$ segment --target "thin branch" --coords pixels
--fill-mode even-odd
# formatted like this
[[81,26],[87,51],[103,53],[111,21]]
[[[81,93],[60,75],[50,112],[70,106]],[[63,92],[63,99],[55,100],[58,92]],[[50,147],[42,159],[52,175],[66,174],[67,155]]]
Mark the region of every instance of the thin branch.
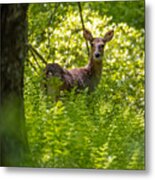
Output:
[[36,63],[41,70],[41,66],[40,66],[34,53],[34,50],[33,52],[31,48],[30,51]]
[[29,59],[27,58],[28,63],[29,63],[34,70],[36,72],[37,72],[38,75],[37,69]]
[[[47,26],[48,26],[47,31],[48,29],[48,44],[49,52],[47,60],[48,58],[48,61],[51,55],[51,51],[50,40],[50,28],[49,28],[51,24],[51,21],[53,23],[55,16],[55,14],[59,6],[59,3],[55,3],[55,6],[53,11],[50,16]],[[54,62],[53,61],[53,63],[54,63]]]
[[42,57],[40,53],[39,55],[39,52],[30,44],[28,44],[29,49],[31,49],[40,59],[46,66],[47,64],[47,63],[43,57]]
[[[82,10],[81,3],[79,2],[77,2],[78,4],[80,15],[81,22],[82,24],[82,28],[84,32],[85,28],[82,14]],[[87,41],[86,39],[86,44],[88,56],[89,56],[89,46]]]

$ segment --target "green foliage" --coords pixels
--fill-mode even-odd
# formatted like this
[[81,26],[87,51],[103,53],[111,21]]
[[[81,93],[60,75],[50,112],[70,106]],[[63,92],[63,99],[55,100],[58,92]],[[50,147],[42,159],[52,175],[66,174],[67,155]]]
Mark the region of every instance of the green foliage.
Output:
[[[139,2],[115,2],[116,8],[113,4],[114,2],[102,2],[98,3],[92,2],[82,3],[85,26],[96,36],[103,36],[109,30],[113,28],[115,32],[113,40],[106,45],[103,63],[103,71],[101,80],[95,92],[87,96],[87,90],[75,95],[74,90],[71,92],[64,92],[58,101],[54,101],[43,92],[42,83],[42,70],[37,72],[29,65],[25,64],[25,87],[24,91],[25,101],[25,109],[28,137],[31,151],[34,162],[33,166],[45,167],[80,168],[123,169],[144,169],[144,26],[144,11],[143,1]],[[30,5],[28,13],[29,29],[29,41],[41,54],[48,62],[56,62],[67,68],[71,68],[83,66],[88,63],[88,59],[85,41],[82,35],[80,18],[77,3],[53,3],[51,4],[34,4]],[[37,67],[36,61],[33,56],[29,53],[29,60]],[[41,61],[38,58],[39,66],[44,67]],[[124,10],[127,13],[122,17]],[[55,12],[53,18],[52,13]]]
[[106,14],[107,16],[111,16],[113,17],[112,21],[116,23],[120,23],[121,22],[126,23],[131,26],[139,29],[144,27],[144,0],[132,1],[132,0],[127,2],[125,1],[113,1],[106,3],[108,2],[99,2],[94,5],[94,2],[88,4],[87,2],[86,5],[87,3],[86,7],[90,9],[95,10],[99,12],[100,16],[102,16]]

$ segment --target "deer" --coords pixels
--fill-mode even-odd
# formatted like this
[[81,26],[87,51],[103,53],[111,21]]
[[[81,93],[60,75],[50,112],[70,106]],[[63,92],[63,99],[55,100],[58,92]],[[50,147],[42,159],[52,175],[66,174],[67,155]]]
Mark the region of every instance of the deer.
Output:
[[51,63],[47,64],[45,69],[45,73],[47,80],[51,80],[53,79],[56,83],[56,79],[60,82],[56,84],[58,85],[52,85],[53,81],[47,85],[47,89],[48,93],[57,94],[59,97],[59,94],[61,90],[65,90],[69,91],[74,88],[78,89],[77,90],[77,91],[82,90],[88,88],[88,92],[91,92],[95,90],[100,81],[102,73],[102,68],[103,64],[102,60],[104,55],[104,48],[107,42],[111,41],[114,35],[114,30],[111,30],[107,32],[104,36],[105,37],[93,37],[92,33],[88,30],[84,28],[83,34],[84,38],[88,41],[91,47],[90,55],[88,64],[84,67],[75,68],[69,70],[64,68],[60,65],[56,63]]

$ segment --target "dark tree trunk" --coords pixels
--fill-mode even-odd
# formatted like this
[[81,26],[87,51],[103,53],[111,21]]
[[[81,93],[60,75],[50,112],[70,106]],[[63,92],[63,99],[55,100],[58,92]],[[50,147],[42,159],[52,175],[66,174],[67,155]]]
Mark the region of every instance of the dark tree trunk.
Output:
[[23,82],[24,62],[27,53],[26,49],[27,35],[27,23],[26,16],[28,4],[15,4],[7,5],[1,5],[1,50],[0,75],[1,73],[0,92],[1,96],[0,103],[1,110],[0,111],[1,115],[0,120],[0,166],[21,166],[25,164],[25,160],[28,149],[25,127],[24,116],[23,90]]

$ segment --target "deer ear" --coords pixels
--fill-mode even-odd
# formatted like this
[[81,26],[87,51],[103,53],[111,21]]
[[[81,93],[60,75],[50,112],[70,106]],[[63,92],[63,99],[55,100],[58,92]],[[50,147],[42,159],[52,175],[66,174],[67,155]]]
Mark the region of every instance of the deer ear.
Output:
[[103,40],[106,42],[110,41],[113,37],[114,33],[114,30],[111,30],[107,32],[104,37]]
[[93,40],[93,37],[90,31],[86,29],[83,31],[83,35],[86,40],[91,41]]

